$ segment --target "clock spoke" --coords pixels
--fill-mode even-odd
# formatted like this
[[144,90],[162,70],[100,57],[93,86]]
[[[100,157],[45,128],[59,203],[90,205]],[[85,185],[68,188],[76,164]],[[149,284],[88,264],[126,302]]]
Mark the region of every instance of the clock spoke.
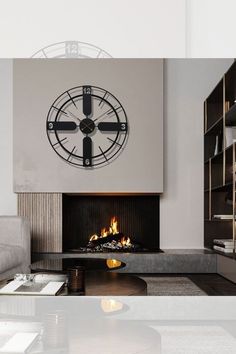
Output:
[[104,152],[101,147],[100,145],[99,148],[99,149],[107,162],[108,162],[108,160],[105,153]]
[[83,86],[83,112],[86,117],[89,117],[91,115],[92,111],[92,107],[91,90],[91,86]]
[[77,107],[77,106],[74,99],[69,92],[68,90],[67,93],[70,98],[72,102],[75,107],[76,109]]
[[117,122],[100,122],[98,125],[98,129],[101,131],[119,131],[127,131],[127,123]]
[[88,167],[92,166],[92,139],[89,137],[85,137],[83,140],[83,166]]
[[53,121],[55,122],[47,122],[47,130],[52,131],[73,131],[77,129],[77,126],[75,122],[69,121],[71,122],[59,121],[61,122],[55,121],[57,122]]

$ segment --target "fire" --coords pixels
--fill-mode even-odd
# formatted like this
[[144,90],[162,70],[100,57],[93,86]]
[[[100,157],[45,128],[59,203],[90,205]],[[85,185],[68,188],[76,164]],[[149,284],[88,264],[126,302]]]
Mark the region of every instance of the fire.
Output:
[[[96,234],[92,235],[89,240],[90,242],[95,241],[99,239],[109,237],[109,238],[108,242],[112,243],[112,241],[114,246],[114,242],[120,245],[118,246],[120,247],[128,247],[126,248],[132,247],[132,244],[130,238],[126,236],[119,232],[118,224],[118,220],[116,216],[113,216],[110,221],[110,226],[107,228],[105,227],[101,229],[100,236]],[[100,244],[107,243],[105,239],[103,243],[101,239],[99,243]],[[112,235],[114,235],[114,239],[113,240]]]
[[99,237],[105,237],[109,235],[109,230],[105,229],[107,228],[102,228],[101,231],[101,236]]
[[120,243],[121,241],[122,246],[129,246],[131,243],[131,241],[129,237],[124,236],[122,237]]
[[101,231],[101,237],[105,237],[112,234],[115,235],[113,234],[117,234],[119,233],[118,228],[118,221],[116,216],[114,216],[111,218],[110,225],[109,229],[105,228],[102,228]]
[[114,215],[111,219],[110,228],[112,234],[115,235],[113,234],[117,234],[119,233],[118,226],[118,221],[116,217]]
[[92,241],[97,240],[99,238],[98,235],[95,234],[91,236],[89,240]]

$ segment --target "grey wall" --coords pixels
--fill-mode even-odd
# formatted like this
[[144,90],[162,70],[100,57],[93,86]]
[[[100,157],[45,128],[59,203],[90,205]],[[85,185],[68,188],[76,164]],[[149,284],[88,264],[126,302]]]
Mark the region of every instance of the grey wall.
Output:
[[[203,135],[203,101],[233,61],[229,59],[220,59],[198,60],[188,59],[184,60],[168,59],[165,63],[164,74],[165,78],[164,87],[165,100],[164,105],[164,194],[161,200],[161,247],[166,248],[199,248],[203,247]],[[12,145],[12,119],[11,110],[8,104],[10,100],[11,70],[11,61],[0,60],[1,76],[0,85],[1,97],[5,97],[0,106],[0,120],[3,127],[0,131],[0,144],[5,147],[0,150],[0,158],[2,167],[0,177],[0,214],[16,214],[16,199],[12,191],[12,161],[11,157]],[[5,75],[6,70],[10,75]]]
[[[19,192],[68,192],[77,193],[84,192],[93,193],[102,192],[161,193],[163,189],[163,61],[159,59],[101,59],[97,60],[89,59],[74,60],[44,59],[15,59],[14,64],[14,74],[13,78],[14,100],[13,104],[14,114],[14,191]],[[45,126],[48,112],[55,99],[62,93],[71,88],[84,85],[88,84],[104,88],[116,96],[123,106],[128,117],[129,137],[126,145],[119,157],[105,166],[95,169],[76,168],[64,161],[57,155],[48,142]],[[100,134],[99,131],[93,139]],[[82,140],[78,146],[82,145]]]

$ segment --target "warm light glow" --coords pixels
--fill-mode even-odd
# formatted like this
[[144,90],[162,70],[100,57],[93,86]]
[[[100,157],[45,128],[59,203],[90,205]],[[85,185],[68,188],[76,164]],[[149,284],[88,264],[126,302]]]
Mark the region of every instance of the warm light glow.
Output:
[[113,216],[111,219],[110,230],[111,228],[111,233],[113,234],[117,234],[119,233],[118,228],[118,221],[116,217],[117,216]]
[[108,236],[109,232],[110,231],[105,228],[104,228],[102,229],[101,230],[101,237],[104,237]]
[[113,269],[111,268],[116,268],[121,266],[121,261],[119,261],[115,259],[107,259],[106,263],[107,263],[108,268]]
[[116,216],[113,216],[110,221],[110,225],[109,228],[107,228],[105,227],[101,229],[100,236],[99,236],[96,234],[95,234],[90,237],[90,241],[95,241],[102,238],[106,238],[107,236],[118,235],[120,234],[121,240],[120,238],[119,240],[119,236],[114,237],[114,240],[116,241],[112,241],[112,237],[111,236],[109,242],[117,242],[118,245],[119,243],[119,247],[123,247],[121,246],[128,247],[132,247],[132,244],[130,238],[122,235],[119,231],[118,224],[118,220]]
[[103,312],[108,313],[119,311],[123,309],[123,305],[122,303],[112,299],[102,299],[101,302],[101,307],[103,311]]
[[95,234],[91,236],[89,240],[89,241],[93,241],[98,239],[99,238],[98,235]]
[[121,238],[121,241],[120,241],[123,246],[129,246],[131,243],[131,241],[129,237],[124,236],[124,237]]

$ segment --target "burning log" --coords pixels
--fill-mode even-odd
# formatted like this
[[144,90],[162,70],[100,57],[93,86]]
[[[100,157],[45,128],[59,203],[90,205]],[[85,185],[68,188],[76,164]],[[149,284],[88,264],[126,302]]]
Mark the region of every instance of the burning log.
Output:
[[110,242],[115,241],[119,243],[124,236],[124,234],[122,233],[119,233],[115,234],[111,234],[104,237],[98,237],[100,238],[90,240],[88,244],[88,247],[94,248],[100,245]]

